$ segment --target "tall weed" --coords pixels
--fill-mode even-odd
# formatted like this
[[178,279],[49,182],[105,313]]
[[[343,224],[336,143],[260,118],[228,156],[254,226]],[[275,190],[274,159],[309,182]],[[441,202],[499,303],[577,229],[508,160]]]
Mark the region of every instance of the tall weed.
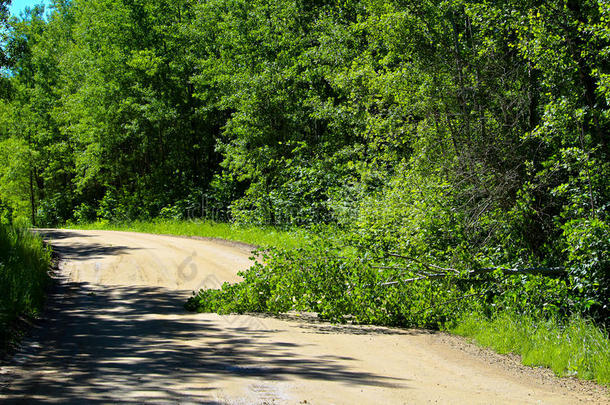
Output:
[[601,384],[610,384],[610,340],[606,331],[587,319],[577,316],[562,320],[555,317],[547,319],[510,312],[503,312],[491,318],[476,314],[468,314],[458,321],[449,330],[454,333],[471,338],[482,346],[489,347],[500,353],[513,353],[521,355],[524,365],[549,367],[559,376],[575,376],[585,379],[591,379]]
[[39,313],[44,302],[45,288],[49,280],[48,273],[50,262],[50,253],[44,246],[41,239],[26,228],[15,227],[6,225],[0,225],[0,344],[5,345],[11,337],[11,324],[20,316],[33,316]]

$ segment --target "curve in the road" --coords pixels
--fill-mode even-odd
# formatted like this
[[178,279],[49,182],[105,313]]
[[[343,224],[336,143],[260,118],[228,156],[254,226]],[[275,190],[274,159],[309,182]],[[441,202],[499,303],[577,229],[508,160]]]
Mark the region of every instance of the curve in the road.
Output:
[[218,287],[223,281],[238,282],[237,272],[249,266],[250,251],[242,245],[165,236],[105,231],[41,230],[63,259],[61,269],[63,280],[50,295],[48,310],[20,351],[0,372],[0,403],[308,403],[312,404],[395,403],[510,403],[608,403],[602,390],[574,390],[573,385],[535,373],[517,373],[462,350],[446,345],[440,333],[373,327],[337,326],[306,320],[304,315],[288,319],[240,315],[192,314],[184,311],[182,305],[192,290],[202,287]]

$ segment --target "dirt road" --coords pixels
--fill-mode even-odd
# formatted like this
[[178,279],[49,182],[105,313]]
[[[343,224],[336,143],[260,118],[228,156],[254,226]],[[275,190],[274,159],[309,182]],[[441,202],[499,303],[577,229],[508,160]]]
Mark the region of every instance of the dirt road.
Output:
[[440,333],[372,327],[336,326],[313,321],[304,316],[281,318],[187,313],[181,306],[192,290],[202,286],[217,287],[221,282],[238,280],[237,271],[249,266],[248,247],[211,241],[121,232],[93,231],[44,231],[45,236],[62,256],[61,274],[64,279],[52,294],[44,318],[25,341],[22,349],[0,369],[0,403],[131,403],[188,404],[192,403],[383,404],[453,403],[458,404],[540,404],[608,403],[608,396],[594,387],[550,377],[547,372],[533,371],[514,365],[500,356],[494,356]]

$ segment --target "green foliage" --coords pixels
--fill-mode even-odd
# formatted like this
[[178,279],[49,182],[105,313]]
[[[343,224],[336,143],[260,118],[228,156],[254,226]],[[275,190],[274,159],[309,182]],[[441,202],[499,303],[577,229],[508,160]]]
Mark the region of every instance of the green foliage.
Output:
[[610,225],[605,221],[596,218],[573,220],[565,224],[563,228],[567,244],[567,251],[571,266],[571,275],[574,284],[575,292],[581,312],[589,312],[599,319],[608,319],[610,315]]
[[71,208],[72,202],[69,195],[57,192],[46,198],[40,202],[38,204],[37,210],[35,218],[35,222],[37,225],[49,227],[59,226],[60,224],[64,223],[66,218],[70,218],[71,214]]
[[28,217],[30,208],[27,203],[28,199],[28,176],[29,170],[28,157],[31,151],[25,143],[17,139],[10,138],[0,142],[0,198],[12,212],[15,217]]
[[77,207],[75,208],[74,213],[74,218],[76,222],[82,224],[90,223],[96,220],[97,216],[97,213],[94,207],[86,203],[82,203]]
[[419,260],[392,259],[376,256],[372,251],[363,255],[361,249],[349,248],[338,249],[329,241],[330,237],[318,237],[294,250],[276,249],[267,250],[251,268],[241,273],[243,281],[234,285],[226,284],[219,290],[200,290],[188,301],[187,308],[196,311],[213,311],[222,313],[241,312],[264,312],[279,313],[293,310],[315,312],[322,318],[337,322],[346,322],[425,327],[437,327],[475,309],[489,313],[508,310],[541,317],[563,314],[571,308],[565,281],[533,275],[504,276],[501,272],[479,275],[455,272],[447,277],[426,277],[432,267]]
[[12,323],[20,316],[33,316],[39,313],[44,302],[45,288],[49,282],[48,273],[50,262],[50,252],[44,247],[40,238],[27,229],[0,224],[0,343],[3,347],[10,338]]
[[423,176],[415,171],[399,170],[399,174],[389,180],[381,190],[362,200],[358,215],[353,224],[354,243],[384,252],[404,253],[409,256],[430,258],[434,261],[442,260],[454,250],[459,249],[459,245],[464,242],[464,235],[460,225],[464,222],[461,213],[455,210],[452,192],[449,184],[435,176]]
[[0,0],[0,100],[4,99],[10,92],[10,83],[5,72],[5,70],[10,64],[9,56],[6,51],[5,46],[8,35],[8,22],[10,14],[9,12],[8,5],[12,2],[9,0]]
[[13,211],[11,206],[4,203],[0,199],[0,224],[5,225],[11,225],[13,221]]
[[314,224],[328,224],[336,221],[331,205],[332,192],[341,188],[343,183],[355,175],[338,162],[339,158],[329,161],[315,157],[308,159],[303,155],[307,146],[302,143],[293,149],[294,157],[272,162],[282,169],[277,170],[278,176],[272,185],[263,182],[251,184],[244,196],[232,203],[231,208],[232,217],[236,223],[263,225],[268,223],[282,226],[306,226]]

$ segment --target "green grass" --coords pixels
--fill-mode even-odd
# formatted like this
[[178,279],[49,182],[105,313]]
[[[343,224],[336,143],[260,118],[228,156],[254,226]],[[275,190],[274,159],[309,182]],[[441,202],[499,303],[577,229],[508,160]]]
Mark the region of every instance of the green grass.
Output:
[[18,228],[0,224],[0,345],[3,349],[12,337],[12,325],[19,316],[36,316],[42,308],[45,296],[45,288],[49,280],[48,273],[50,262],[50,253],[44,246],[41,239],[25,228]]
[[480,345],[491,348],[500,353],[513,353],[521,355],[523,364],[531,366],[542,366],[549,367],[559,376],[575,376],[580,378],[593,380],[601,384],[610,385],[610,341],[607,331],[601,329],[591,322],[579,317],[573,317],[568,320],[538,320],[528,316],[504,313],[492,319],[477,315],[470,315],[460,321],[456,327],[450,328],[450,332],[471,338]]
[[137,221],[122,223],[111,223],[104,221],[100,221],[88,224],[72,225],[68,228],[86,230],[114,230],[140,232],[144,233],[189,236],[211,237],[242,242],[262,247],[294,248],[302,245],[308,236],[307,232],[302,230],[286,231],[271,227],[239,226],[230,224],[207,221],[188,221],[166,220],[157,219],[152,221]]

